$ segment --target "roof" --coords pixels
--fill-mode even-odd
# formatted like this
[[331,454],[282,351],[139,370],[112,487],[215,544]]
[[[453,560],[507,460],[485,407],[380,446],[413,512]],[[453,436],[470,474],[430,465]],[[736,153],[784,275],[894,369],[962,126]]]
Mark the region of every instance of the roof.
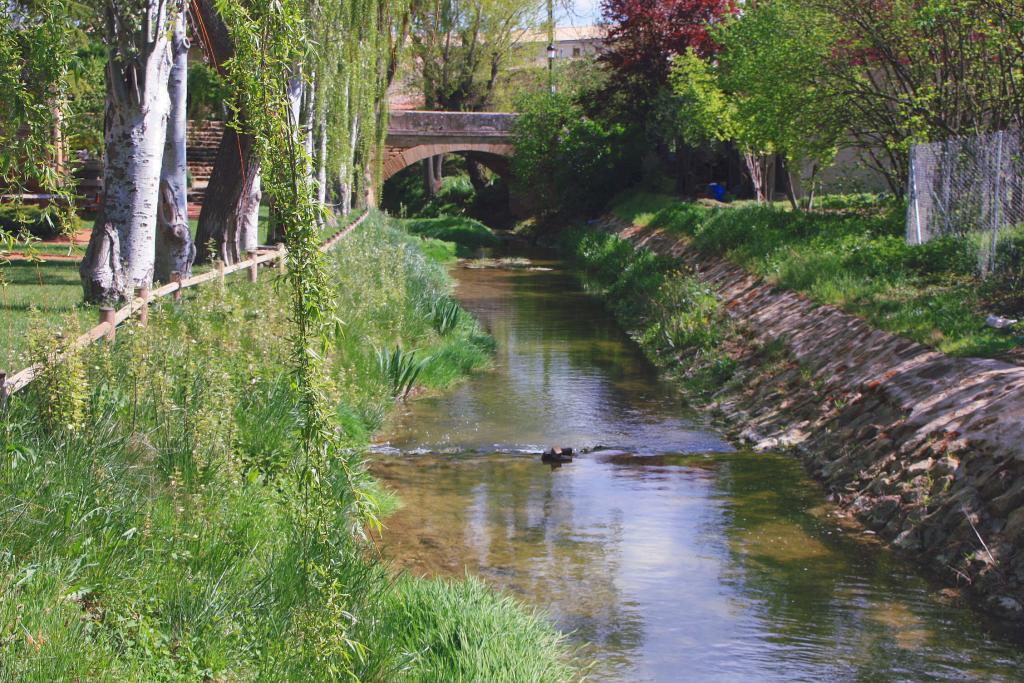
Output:
[[[570,26],[556,27],[554,33],[555,42],[591,41],[604,39],[606,32],[605,27],[594,25],[588,26]],[[546,43],[549,35],[545,29],[540,31],[524,31],[517,42],[524,43]]]

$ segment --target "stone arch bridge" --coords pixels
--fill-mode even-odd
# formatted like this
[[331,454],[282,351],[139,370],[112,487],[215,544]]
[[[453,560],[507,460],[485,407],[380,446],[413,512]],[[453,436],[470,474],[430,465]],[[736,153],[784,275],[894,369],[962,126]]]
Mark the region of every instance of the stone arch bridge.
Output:
[[474,112],[404,111],[393,111],[390,117],[384,152],[382,181],[386,181],[403,169],[426,158],[447,154],[464,154],[476,160],[499,175],[507,176],[510,171],[509,159],[513,155],[512,130],[516,115],[509,113]]

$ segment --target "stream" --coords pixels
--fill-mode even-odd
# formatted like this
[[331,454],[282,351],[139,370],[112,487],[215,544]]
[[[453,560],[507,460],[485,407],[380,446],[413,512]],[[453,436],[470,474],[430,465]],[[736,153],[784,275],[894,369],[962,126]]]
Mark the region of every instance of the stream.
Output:
[[[498,341],[494,371],[477,375],[448,393],[408,402],[385,429],[372,460],[372,471],[400,496],[404,506],[385,522],[382,548],[386,558],[416,574],[462,576],[468,572],[546,612],[585,662],[592,662],[588,681],[1024,681],[1020,634],[996,628],[857,531],[841,528],[820,490],[792,456],[736,451],[701,415],[690,410],[622,332],[600,302],[585,293],[557,261],[537,262],[543,269],[455,268],[456,296]],[[539,452],[552,446],[603,447],[557,468],[540,463]]]

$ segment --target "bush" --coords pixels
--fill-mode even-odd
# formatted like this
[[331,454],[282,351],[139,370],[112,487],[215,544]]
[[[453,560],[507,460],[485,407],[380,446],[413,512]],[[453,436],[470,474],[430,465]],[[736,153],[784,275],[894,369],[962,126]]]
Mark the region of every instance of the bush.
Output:
[[73,213],[59,210],[55,207],[42,208],[34,206],[0,206],[0,231],[16,234],[22,231],[26,231],[37,238],[46,240],[55,238],[61,235],[73,234],[81,228],[81,220]]
[[622,124],[606,124],[587,117],[582,108],[567,96],[546,94],[525,96],[520,103],[514,131],[516,154],[513,160],[514,184],[520,192],[533,198],[542,208],[570,212],[593,212],[602,208],[619,189],[638,175],[640,154],[634,136]]

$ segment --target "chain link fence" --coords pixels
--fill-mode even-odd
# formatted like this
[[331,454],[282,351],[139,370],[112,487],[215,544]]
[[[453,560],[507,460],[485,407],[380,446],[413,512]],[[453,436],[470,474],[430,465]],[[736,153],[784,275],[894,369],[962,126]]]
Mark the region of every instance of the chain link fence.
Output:
[[907,241],[912,244],[920,244],[940,236],[952,236],[973,241],[977,246],[979,274],[991,274],[1004,258],[1018,258],[1017,253],[1001,255],[1000,250],[1017,250],[1024,234],[1024,147],[1020,130],[1009,130],[996,133],[914,145],[910,153],[909,197],[906,226]]

